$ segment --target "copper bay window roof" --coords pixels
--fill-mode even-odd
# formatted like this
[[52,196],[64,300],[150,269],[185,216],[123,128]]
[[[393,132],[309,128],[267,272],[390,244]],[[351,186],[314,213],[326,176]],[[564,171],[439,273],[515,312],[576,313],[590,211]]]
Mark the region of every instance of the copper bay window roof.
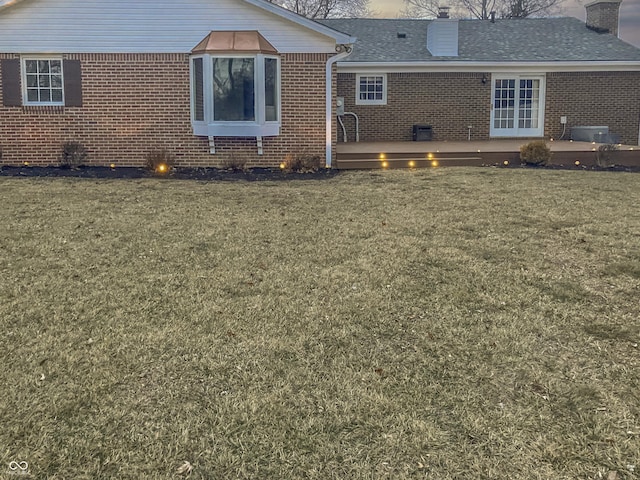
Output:
[[192,49],[191,53],[195,54],[204,53],[255,53],[276,54],[279,52],[257,31],[213,31],[200,42]]

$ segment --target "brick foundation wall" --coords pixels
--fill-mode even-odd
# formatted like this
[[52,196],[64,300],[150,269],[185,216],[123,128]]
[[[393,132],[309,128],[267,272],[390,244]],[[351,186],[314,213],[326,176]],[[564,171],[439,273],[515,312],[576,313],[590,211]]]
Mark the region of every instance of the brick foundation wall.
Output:
[[[82,69],[83,107],[7,107],[0,105],[0,164],[15,165],[27,162],[36,165],[55,165],[59,163],[63,142],[78,141],[90,152],[86,164],[94,165],[143,166],[148,152],[164,148],[176,156],[176,165],[187,167],[222,166],[230,157],[246,160],[249,167],[258,166],[277,167],[287,155],[308,154],[320,156],[324,166],[325,150],[325,69],[329,54],[283,54],[281,64],[282,125],[279,137],[263,137],[263,155],[257,155],[256,138],[230,138],[216,137],[216,154],[210,154],[208,138],[193,136],[190,119],[189,55],[182,54],[73,54],[62,58],[80,60]],[[18,54],[0,54],[0,58],[19,58]]]
[[570,130],[572,126],[608,126],[610,133],[619,135],[622,143],[633,145],[638,145],[640,114],[640,72],[578,72],[574,73],[548,73],[546,79],[545,134],[553,138],[559,138],[562,132],[560,117],[566,115],[568,121],[564,138],[570,138]]
[[[345,97],[345,111],[357,113],[360,121],[360,141],[412,141],[412,124],[432,125],[433,129],[433,140],[459,141],[468,139],[468,126],[472,126],[471,136],[472,140],[489,140],[490,134],[491,97],[491,73],[407,73],[387,75],[387,105],[355,106],[356,74],[338,73],[338,96]],[[545,121],[544,136],[558,139],[562,133],[561,114],[569,117],[565,138],[569,138],[571,125],[609,125],[611,133],[620,134],[622,143],[637,144],[640,113],[640,72],[581,72],[577,73],[547,73],[546,78]],[[355,141],[355,122],[352,117],[344,116],[349,141]],[[340,142],[344,139],[340,129],[338,133]],[[486,84],[481,82],[486,74]]]
[[[412,141],[412,128],[414,124],[433,126],[433,140],[466,140],[468,136],[468,127],[472,126],[472,139],[485,139],[489,137],[489,124],[491,89],[490,81],[482,83],[483,73],[389,73],[387,77],[387,105],[355,105],[356,74],[338,74],[338,96],[345,97],[345,111],[357,113],[360,123],[360,141]],[[344,120],[349,140],[353,141],[355,137],[355,123],[352,117],[347,116]],[[340,129],[338,133],[340,142],[344,139]]]

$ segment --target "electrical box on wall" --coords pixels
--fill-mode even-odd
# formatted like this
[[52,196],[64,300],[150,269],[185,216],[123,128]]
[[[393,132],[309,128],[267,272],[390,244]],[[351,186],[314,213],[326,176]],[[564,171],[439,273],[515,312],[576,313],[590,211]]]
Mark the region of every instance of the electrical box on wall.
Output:
[[565,124],[567,124],[567,116],[561,116],[560,119],[560,123],[564,125]]
[[337,97],[336,102],[336,107],[337,115],[340,116],[345,114],[344,102],[344,98],[342,97]]

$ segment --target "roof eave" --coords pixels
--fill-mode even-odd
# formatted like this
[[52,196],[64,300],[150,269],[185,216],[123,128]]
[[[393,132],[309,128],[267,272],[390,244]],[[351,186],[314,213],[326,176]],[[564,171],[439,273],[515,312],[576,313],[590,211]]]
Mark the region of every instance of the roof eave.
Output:
[[636,61],[569,61],[501,62],[455,61],[426,61],[404,62],[367,62],[349,61],[337,63],[338,71],[342,73],[357,73],[363,71],[372,71],[376,70],[389,73],[418,72],[465,72],[508,71],[525,71],[529,70],[551,72],[594,71],[640,71],[640,60]]
[[289,20],[323,35],[325,35],[335,39],[336,43],[341,44],[354,44],[358,38],[338,31],[322,24],[279,6],[262,0],[242,0],[247,3]]
[[18,3],[23,0],[3,0],[5,1],[0,0],[0,11],[1,11],[14,5]]

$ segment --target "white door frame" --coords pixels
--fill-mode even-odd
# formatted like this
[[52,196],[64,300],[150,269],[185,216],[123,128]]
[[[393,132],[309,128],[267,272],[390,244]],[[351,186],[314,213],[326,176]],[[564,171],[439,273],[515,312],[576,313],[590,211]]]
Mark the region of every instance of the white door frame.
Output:
[[[493,73],[492,78],[491,108],[490,123],[490,137],[544,137],[544,119],[546,84],[546,78],[544,74],[535,73],[529,74],[524,74]],[[539,81],[537,92],[537,117],[533,118],[524,116],[534,114],[536,108],[532,111],[532,100],[527,100],[535,97],[535,89],[528,94],[532,96],[527,97],[527,85],[521,90],[521,81],[534,81]],[[496,98],[497,89],[507,98]],[[504,81],[512,82],[505,85]],[[502,84],[498,85],[499,80]]]

